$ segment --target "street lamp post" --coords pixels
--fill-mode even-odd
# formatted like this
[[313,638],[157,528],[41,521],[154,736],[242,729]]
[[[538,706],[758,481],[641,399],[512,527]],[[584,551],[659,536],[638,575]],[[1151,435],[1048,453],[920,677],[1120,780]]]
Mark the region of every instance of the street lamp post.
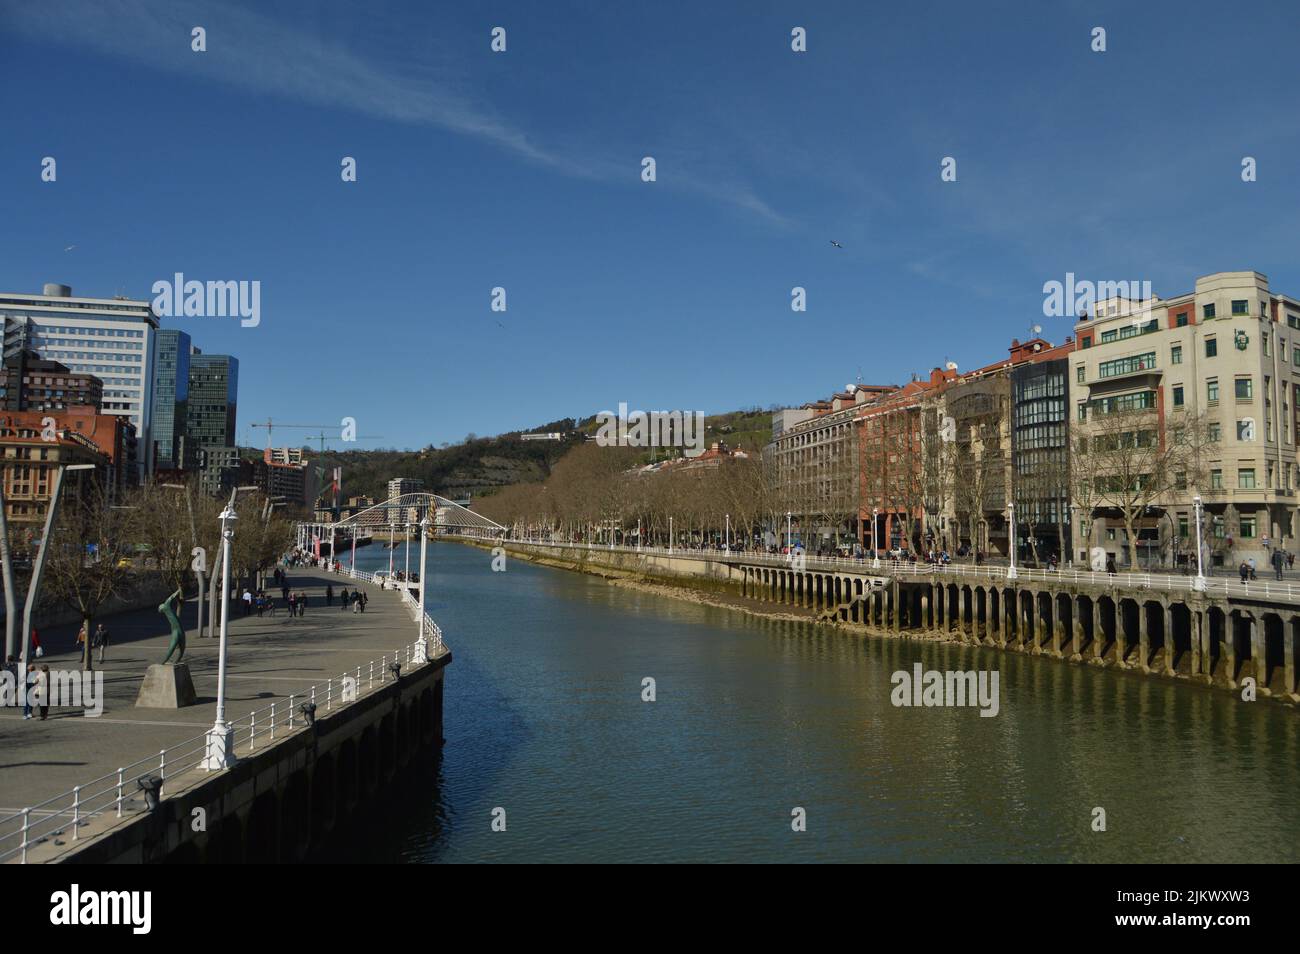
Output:
[[355,524],[350,528],[351,544],[350,569],[350,575],[355,579],[355,557],[356,549],[357,527]]
[[669,523],[670,523],[669,532],[668,550],[669,554],[673,554],[673,518],[670,514]]
[[879,509],[873,507],[872,541],[873,559],[872,567],[878,569],[881,565],[879,554],[878,529],[878,519]]
[[1204,592],[1207,588],[1207,582],[1204,572],[1203,558],[1202,527],[1203,503],[1200,495],[1194,495],[1193,500],[1195,515],[1197,563],[1197,574],[1193,584],[1193,589]]
[[786,548],[788,558],[793,562],[793,557],[792,528],[792,512],[787,511],[787,525]]
[[423,663],[428,661],[428,654],[425,625],[426,559],[428,518],[426,513],[420,523],[421,540],[420,551],[419,611],[419,634],[415,649],[415,662]]
[[730,534],[729,513],[726,516],[726,522],[725,543],[727,552],[730,552]]
[[1007,575],[1007,580],[1016,580],[1018,575],[1015,563],[1016,559],[1015,510],[1014,501],[1008,501],[1007,506],[1009,525],[1009,564]]
[[233,729],[225,720],[226,655],[228,632],[230,568],[230,553],[234,530],[233,523],[237,518],[234,508],[236,492],[232,492],[230,502],[220,515],[222,530],[222,607],[220,629],[217,710],[214,724],[207,737],[206,756],[203,763],[204,770],[215,771],[230,767],[235,763],[233,737]]

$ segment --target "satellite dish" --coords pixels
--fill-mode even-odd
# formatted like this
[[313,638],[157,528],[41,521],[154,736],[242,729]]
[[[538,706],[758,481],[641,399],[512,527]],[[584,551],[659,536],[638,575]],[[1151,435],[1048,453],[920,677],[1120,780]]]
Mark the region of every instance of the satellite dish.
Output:
[[1036,336],[1042,333],[1042,326],[1037,324],[1032,326],[1031,330],[1032,334]]

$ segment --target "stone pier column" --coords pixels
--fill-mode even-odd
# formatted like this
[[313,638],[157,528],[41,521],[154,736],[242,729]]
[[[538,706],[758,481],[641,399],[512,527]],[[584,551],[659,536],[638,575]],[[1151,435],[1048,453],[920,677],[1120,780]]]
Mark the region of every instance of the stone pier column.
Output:
[[1266,635],[1267,629],[1265,620],[1262,616],[1258,617],[1252,615],[1250,619],[1251,651],[1254,672],[1260,696],[1268,693],[1268,672],[1266,648]]
[[1227,684],[1234,689],[1237,685],[1236,678],[1235,636],[1235,617],[1238,611],[1232,610],[1224,613],[1224,623],[1223,642],[1221,654],[1226,670],[1225,676]]
[[1284,680],[1285,693],[1296,694],[1300,689],[1296,683],[1294,652],[1294,633],[1297,617],[1293,616],[1283,621]]
[[1071,603],[1072,628],[1071,645],[1072,650],[1071,658],[1077,660],[1081,658],[1082,647],[1085,634],[1082,616],[1082,598],[1077,596],[1071,596]]
[[1095,596],[1092,600],[1093,626],[1093,637],[1091,647],[1092,659],[1101,662],[1104,645],[1105,635],[1101,610],[1101,600]]
[[1138,611],[1138,623],[1139,661],[1140,668],[1144,673],[1149,672],[1150,648],[1150,642],[1148,626],[1148,614],[1146,601],[1142,600],[1137,603]]
[[923,630],[929,627],[931,593],[922,588],[919,599],[920,603],[920,617],[915,628]]
[[1016,596],[1013,588],[1010,592],[1010,598],[1006,589],[1001,589],[1001,600],[1003,635],[1002,644],[1004,648],[1012,638],[1019,638],[1019,634],[1015,615],[1017,611]]
[[900,586],[897,580],[894,580],[891,585],[892,593],[892,629],[897,636],[901,631],[900,596]]
[[1051,610],[1051,655],[1059,659],[1062,654],[1062,646],[1064,631],[1064,623],[1056,593],[1049,594]]
[[1202,676],[1202,651],[1203,629],[1205,625],[1204,609],[1189,607],[1189,635],[1191,654],[1191,674],[1194,679]]
[[1166,675],[1174,675],[1175,671],[1174,664],[1176,653],[1176,640],[1174,634],[1174,623],[1171,603],[1167,599],[1162,601],[1164,636],[1164,663],[1163,670]]

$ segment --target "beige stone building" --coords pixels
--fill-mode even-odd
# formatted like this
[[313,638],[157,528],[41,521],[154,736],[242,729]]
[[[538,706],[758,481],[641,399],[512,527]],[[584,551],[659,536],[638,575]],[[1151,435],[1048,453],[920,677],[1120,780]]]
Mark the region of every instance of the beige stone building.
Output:
[[[1266,276],[1254,271],[1221,272],[1196,279],[1194,292],[1167,299],[1156,297],[1144,302],[1114,299],[1099,303],[1095,313],[1076,322],[1078,349],[1072,356],[1071,398],[1074,405],[1073,428],[1101,428],[1106,413],[1118,410],[1150,410],[1156,439],[1163,442],[1192,436],[1197,464],[1159,498],[1138,524],[1139,559],[1195,563],[1192,497],[1199,492],[1206,512],[1205,531],[1214,563],[1235,567],[1244,559],[1255,559],[1261,572],[1267,569],[1272,550],[1279,546],[1295,553],[1300,529],[1296,516],[1297,452],[1300,430],[1300,301],[1271,291]],[[1074,536],[1082,559],[1086,542],[1105,548],[1122,565],[1128,550],[1124,526],[1111,515],[1092,520],[1076,499]]]

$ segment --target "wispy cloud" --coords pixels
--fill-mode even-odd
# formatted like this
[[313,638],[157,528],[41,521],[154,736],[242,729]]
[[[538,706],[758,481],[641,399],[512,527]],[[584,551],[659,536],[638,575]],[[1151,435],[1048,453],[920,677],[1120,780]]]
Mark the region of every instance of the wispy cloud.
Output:
[[[587,149],[553,149],[505,118],[487,102],[442,79],[429,77],[430,69],[393,62],[376,63],[297,20],[290,25],[236,4],[195,3],[190,0],[100,0],[51,4],[42,0],[25,0],[9,7],[5,27],[35,42],[59,42],[88,48],[105,56],[123,58],[154,68],[204,78],[261,95],[273,95],[327,108],[342,109],[393,122],[430,126],[479,140],[563,175],[610,183],[635,181],[640,157],[615,158]],[[779,224],[786,220],[744,184],[697,176],[686,171],[665,184],[721,202]],[[197,24],[209,29],[209,52],[197,56],[189,47],[190,32]]]

